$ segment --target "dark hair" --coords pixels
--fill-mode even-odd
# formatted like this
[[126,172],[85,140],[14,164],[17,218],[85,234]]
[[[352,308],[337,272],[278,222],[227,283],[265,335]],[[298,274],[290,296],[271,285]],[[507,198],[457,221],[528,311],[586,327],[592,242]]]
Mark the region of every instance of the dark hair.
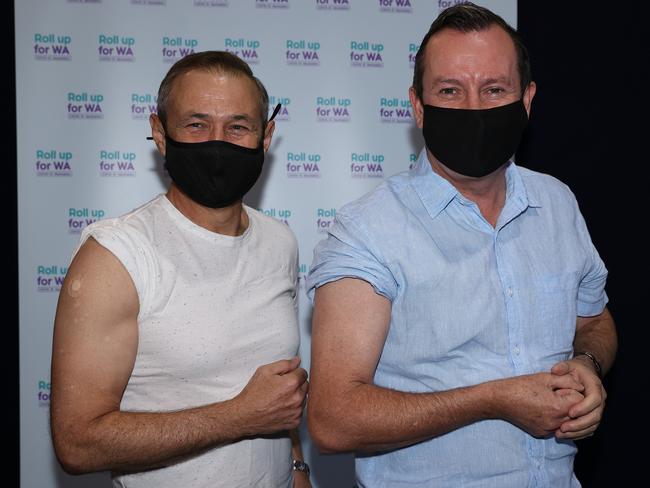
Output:
[[470,2],[465,2],[443,10],[431,25],[429,30],[423,39],[415,58],[413,82],[413,87],[419,99],[422,100],[423,89],[424,55],[427,43],[432,36],[446,28],[462,32],[468,32],[485,30],[494,25],[501,27],[512,39],[517,55],[517,63],[522,95],[532,80],[531,70],[528,52],[519,34],[502,18],[486,8],[478,6]]
[[177,61],[169,70],[160,84],[157,100],[157,113],[164,127],[166,127],[167,117],[167,106],[173,83],[179,76],[194,70],[212,71],[239,76],[243,76],[253,81],[259,93],[260,114],[263,133],[268,121],[268,107],[269,101],[267,91],[259,79],[254,76],[248,64],[235,55],[225,51],[206,51],[191,54]]

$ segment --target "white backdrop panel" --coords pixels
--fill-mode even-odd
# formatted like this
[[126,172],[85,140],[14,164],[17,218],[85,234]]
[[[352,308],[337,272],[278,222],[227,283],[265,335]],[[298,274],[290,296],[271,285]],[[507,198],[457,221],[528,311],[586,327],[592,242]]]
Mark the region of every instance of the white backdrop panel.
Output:
[[[375,187],[385,177],[407,169],[423,143],[411,119],[408,91],[412,77],[412,60],[422,37],[440,10],[456,1],[418,0],[21,0],[15,4],[17,112],[20,324],[21,486],[31,487],[111,486],[107,473],[72,478],[61,471],[52,451],[48,422],[52,325],[58,292],[81,229],[93,220],[124,214],[165,190],[168,183],[153,144],[144,138],[150,133],[147,117],[154,109],[158,84],[173,62],[192,50],[229,49],[247,61],[266,86],[273,102],[284,102],[262,177],[246,198],[248,204],[286,222],[296,234],[300,245],[300,277],[308,272],[314,246],[324,235],[338,208]],[[352,456],[320,456],[303,431],[305,455],[312,467],[314,487],[354,486]],[[303,364],[309,368],[311,307],[305,296],[301,280],[300,313]],[[516,26],[516,0],[479,1],[505,18],[511,25]]]

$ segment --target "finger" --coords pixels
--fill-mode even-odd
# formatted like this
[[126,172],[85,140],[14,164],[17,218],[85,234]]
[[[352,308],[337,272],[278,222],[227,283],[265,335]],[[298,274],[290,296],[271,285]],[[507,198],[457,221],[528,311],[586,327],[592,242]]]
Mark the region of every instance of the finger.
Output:
[[308,397],[307,392],[308,391],[304,391],[302,405],[303,410],[306,405]]
[[570,408],[568,413],[570,417],[575,418],[583,417],[600,408],[600,407],[604,407],[604,398],[600,390],[595,391],[587,389],[584,393],[585,393],[584,399],[578,402]]
[[565,421],[560,425],[559,430],[565,433],[572,432],[578,432],[591,429],[595,429],[600,423],[602,416],[602,409],[597,409],[583,416]]
[[574,437],[571,438],[571,440],[579,440],[591,437],[596,433],[594,431],[590,431],[583,434],[578,434]]
[[300,357],[297,356],[290,359],[285,359],[273,362],[265,366],[269,373],[277,375],[281,375],[286,374],[294,370],[299,366],[300,362]]
[[567,419],[571,419],[575,418],[569,414],[571,408],[580,403],[584,398],[583,394],[576,391],[572,389],[560,389],[553,392],[553,393],[559,400],[561,403],[559,404],[563,406],[563,410],[566,414]]
[[563,432],[559,429],[556,431],[555,436],[556,438],[561,439],[577,440],[586,438],[594,435],[596,428],[597,430],[598,424],[585,429],[577,431],[573,431]]
[[571,375],[566,374],[564,375],[551,375],[549,384],[554,390],[561,389],[573,389],[581,393],[584,389],[584,386],[579,382]]
[[586,396],[585,398],[569,408],[568,414],[572,419],[576,419],[584,416],[589,414],[600,406],[600,402],[594,400],[593,396]]
[[296,371],[300,372],[301,378],[303,378],[301,385],[306,383],[308,379],[308,373],[305,369],[301,368],[300,368]]
[[302,368],[298,368],[286,374],[294,377],[298,380],[298,384],[295,386],[300,386],[304,384],[307,380],[308,376],[307,371]]
[[295,395],[296,396],[291,399],[291,405],[290,403],[291,408],[299,409],[301,413],[304,405],[305,397],[304,392],[300,391],[296,391]]

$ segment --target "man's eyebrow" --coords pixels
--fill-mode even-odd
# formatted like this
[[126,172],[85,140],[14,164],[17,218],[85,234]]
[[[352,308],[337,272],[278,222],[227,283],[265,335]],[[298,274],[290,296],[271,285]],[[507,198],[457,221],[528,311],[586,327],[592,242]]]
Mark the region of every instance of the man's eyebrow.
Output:
[[231,122],[236,121],[244,121],[250,124],[256,128],[257,126],[257,119],[245,114],[234,114],[227,117],[227,120]]
[[192,118],[204,119],[208,119],[210,116],[209,114],[197,112],[192,112],[184,114],[183,113],[182,119],[184,120]]
[[[258,120],[246,114],[232,114],[225,116],[225,120],[229,122],[243,121],[248,123],[257,128]],[[189,112],[181,116],[180,123],[183,123],[187,121],[192,119],[207,120],[213,117],[211,115],[206,113],[198,112]]]
[[500,77],[494,77],[488,78],[483,81],[483,84],[488,84],[499,83],[508,85],[512,84],[513,80],[510,77],[504,76]]
[[446,84],[460,85],[461,84],[460,80],[452,78],[448,78],[438,77],[432,81],[432,86],[443,83]]
[[[513,85],[513,79],[507,76],[502,76],[500,77],[491,77],[481,80],[481,85],[484,85],[498,83],[508,85]],[[444,84],[460,86],[462,83],[459,79],[451,78],[437,77],[432,80],[431,86],[435,86],[440,84]]]
[[231,120],[241,120],[252,121],[253,119],[249,116],[245,114],[234,114],[228,117]]

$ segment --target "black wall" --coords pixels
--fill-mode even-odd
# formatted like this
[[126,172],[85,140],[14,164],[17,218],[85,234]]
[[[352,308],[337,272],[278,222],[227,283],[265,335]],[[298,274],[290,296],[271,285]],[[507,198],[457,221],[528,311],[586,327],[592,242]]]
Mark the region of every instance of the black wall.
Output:
[[615,2],[577,1],[557,2],[521,0],[518,6],[518,29],[530,51],[533,74],[538,90],[533,103],[530,124],[517,157],[521,165],[556,176],[570,186],[575,193],[595,244],[609,271],[607,290],[610,300],[609,307],[617,323],[620,344],[616,363],[604,382],[608,395],[605,416],[600,428],[592,438],[578,442],[579,451],[574,468],[584,487],[636,486],[642,480],[640,455],[648,448],[632,448],[645,443],[645,413],[643,408],[633,409],[647,389],[646,369],[646,322],[641,310],[641,292],[649,287],[643,283],[647,242],[641,235],[646,229],[641,210],[648,190],[645,178],[648,159],[645,149],[648,137],[647,65],[650,58],[642,26],[647,32],[647,12],[641,12],[641,2]]

